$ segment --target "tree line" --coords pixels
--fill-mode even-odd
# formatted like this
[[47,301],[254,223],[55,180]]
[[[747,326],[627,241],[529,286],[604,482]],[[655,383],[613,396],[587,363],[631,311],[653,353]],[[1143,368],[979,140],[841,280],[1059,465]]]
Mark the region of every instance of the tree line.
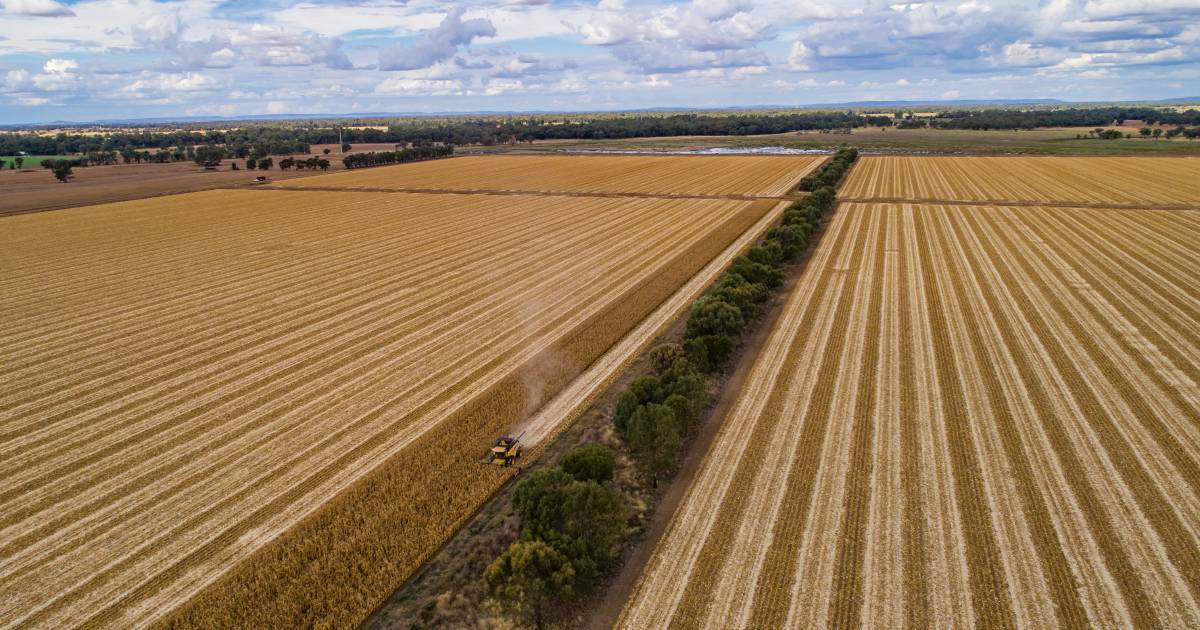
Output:
[[1119,125],[1128,120],[1142,120],[1150,124],[1177,125],[1200,125],[1200,111],[1192,110],[1179,112],[1145,107],[1103,107],[1099,108],[1077,108],[1034,110],[996,109],[956,111],[939,113],[938,117],[929,124],[934,127],[948,129],[992,130],[997,129],[1029,129],[1051,127],[1090,127],[1105,126],[1115,123]]
[[[711,289],[691,306],[682,343],[662,343],[649,350],[650,373],[633,381],[622,393],[613,412],[614,429],[624,443],[642,481],[653,488],[676,472],[686,440],[694,435],[710,398],[709,393],[736,347],[784,279],[787,267],[804,251],[822,219],[836,204],[834,190],[858,155],[855,149],[842,149],[808,181],[820,184],[811,194],[792,204],[759,244],[734,260]],[[536,471],[519,481],[510,500],[520,520],[520,536],[485,570],[484,579],[489,595],[540,629],[568,614],[571,603],[586,595],[614,565],[629,501],[613,487],[614,455],[607,447],[590,443],[566,453],[558,467]]]
[[454,152],[454,145],[439,145],[435,146],[422,146],[387,152],[372,152],[349,154],[342,159],[345,168],[349,169],[369,167],[400,163],[451,156]]

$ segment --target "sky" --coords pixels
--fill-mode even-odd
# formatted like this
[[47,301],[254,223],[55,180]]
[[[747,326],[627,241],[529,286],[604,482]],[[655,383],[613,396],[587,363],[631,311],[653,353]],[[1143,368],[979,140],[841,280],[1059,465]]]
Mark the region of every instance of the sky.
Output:
[[225,116],[370,112],[580,111],[676,107],[707,108],[762,105],[791,106],[852,101],[1052,98],[1075,101],[1152,100],[1200,95],[1200,0],[932,0],[915,2],[863,0],[695,0],[689,1],[417,0],[336,2],[319,0],[0,0],[0,123],[183,116]]

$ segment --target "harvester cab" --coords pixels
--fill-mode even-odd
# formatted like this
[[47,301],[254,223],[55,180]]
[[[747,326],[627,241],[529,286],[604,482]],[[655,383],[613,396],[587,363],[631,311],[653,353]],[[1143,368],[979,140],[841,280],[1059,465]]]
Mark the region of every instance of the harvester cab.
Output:
[[502,436],[496,439],[490,452],[489,463],[495,465],[508,467],[517,464],[520,459],[522,446],[519,440],[523,434],[516,436]]

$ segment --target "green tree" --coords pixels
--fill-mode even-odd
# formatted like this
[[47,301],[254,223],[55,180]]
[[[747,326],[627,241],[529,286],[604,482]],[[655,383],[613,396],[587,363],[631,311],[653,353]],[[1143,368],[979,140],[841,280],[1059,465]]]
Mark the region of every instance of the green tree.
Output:
[[65,183],[69,181],[73,176],[72,166],[69,160],[57,160],[53,165],[51,169],[54,175],[60,182]]
[[23,167],[24,159],[24,157],[19,156],[14,159],[14,163],[15,167],[19,169]]
[[686,354],[681,345],[676,343],[663,343],[654,347],[649,354],[649,358],[653,371],[660,376],[668,370],[679,360],[686,360]]
[[1147,127],[1143,127],[1139,130],[1139,134],[1144,137],[1149,137],[1152,133],[1151,128]]
[[522,537],[526,539],[544,539],[563,529],[563,517],[562,510],[565,488],[575,479],[559,468],[536,470],[525,476],[513,490],[512,504],[521,521]]
[[534,540],[515,542],[485,570],[484,578],[489,594],[507,608],[526,615],[534,627],[540,630],[557,617],[556,611],[562,611],[561,603],[567,601],[573,594],[575,571],[570,561],[562,554],[546,543]]
[[1160,138],[1163,134],[1163,129],[1159,128],[1154,128],[1152,133],[1154,138],[1156,139]]
[[745,323],[742,313],[737,307],[721,300],[708,297],[704,297],[696,301],[686,323],[686,337],[695,338],[710,335],[717,335],[736,336],[743,330]]
[[575,448],[565,454],[560,461],[560,467],[575,479],[579,481],[594,481],[601,484],[612,480],[615,463],[612,451],[603,445],[595,443],[590,443]]
[[561,529],[543,539],[569,559],[576,572],[577,583],[584,587],[592,585],[615,558],[617,542],[621,535],[626,517],[624,502],[620,495],[610,487],[590,480],[573,482],[564,487],[562,508],[563,514],[563,525]]
[[253,170],[257,168],[258,159],[252,157],[248,157],[245,162],[247,170]]
[[660,404],[650,404],[638,408],[629,420],[629,444],[634,459],[643,475],[656,487],[659,479],[667,477],[674,472],[682,442],[679,426],[671,407]]
[[266,157],[258,160],[258,169],[263,170],[269,170],[273,165],[273,161],[271,157]]

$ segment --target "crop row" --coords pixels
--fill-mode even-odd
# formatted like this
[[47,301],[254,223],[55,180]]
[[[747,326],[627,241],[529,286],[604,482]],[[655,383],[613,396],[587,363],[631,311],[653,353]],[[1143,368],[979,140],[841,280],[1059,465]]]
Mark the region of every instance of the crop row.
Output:
[[1200,158],[1094,157],[873,157],[863,159],[840,193],[843,197],[862,200],[990,201],[1041,202],[1112,205],[1200,204]]
[[[6,234],[5,311],[15,315],[8,346],[20,363],[3,377],[7,396],[0,407],[1,512],[0,619],[4,625],[144,625],[203,592],[173,623],[229,627],[228,619],[270,620],[266,624],[349,623],[361,618],[448,535],[506,475],[474,463],[492,438],[563,385],[768,210],[764,205],[730,201],[526,197],[455,197],[362,193],[221,191],[147,201],[15,218]],[[139,260],[140,275],[129,274],[126,260]]]
[[502,156],[471,156],[409,164],[397,167],[349,172],[286,181],[280,185],[288,188],[409,189],[569,192],[602,192],[629,193],[781,196],[796,186],[800,179],[821,164],[824,158],[817,156],[660,156],[638,155],[506,155]]
[[1199,264],[1200,222],[1194,213],[1057,208],[843,204],[796,290],[622,615],[622,627],[1009,626],[1059,627],[1152,625],[1186,628],[1200,622],[1200,565],[1200,302],[1186,270]]

